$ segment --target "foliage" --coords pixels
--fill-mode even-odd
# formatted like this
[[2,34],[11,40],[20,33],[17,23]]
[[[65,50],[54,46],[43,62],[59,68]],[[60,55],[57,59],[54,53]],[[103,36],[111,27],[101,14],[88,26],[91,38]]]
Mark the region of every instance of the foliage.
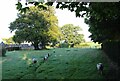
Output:
[[64,36],[64,39],[66,43],[71,44],[71,43],[74,44],[78,44],[85,41],[84,40],[83,37],[85,36],[83,34],[79,34],[82,29],[78,26],[74,26],[73,24],[67,24],[61,27],[61,31]]
[[10,28],[11,31],[15,31],[15,34],[13,38],[14,41],[20,43],[25,41],[27,42],[31,42],[34,46],[36,50],[39,49],[38,45],[39,43],[44,50],[45,46],[49,43],[47,42],[54,42],[58,40],[58,37],[60,34],[58,26],[58,22],[57,17],[53,14],[55,13],[53,7],[47,6],[47,10],[42,10],[44,9],[39,8],[39,6],[32,6],[34,7],[29,7],[29,10],[26,10],[26,13],[20,13],[18,14],[18,18],[13,22],[11,23],[9,28]]
[[120,35],[119,29],[120,23],[119,25],[120,16],[119,11],[120,7],[119,3],[93,3],[90,5],[90,9],[94,12],[90,14],[90,18],[88,19],[86,19],[86,23],[88,23],[90,27],[89,31],[93,34],[90,36],[94,42],[97,42],[102,43],[107,40],[120,40],[119,36],[117,35]]
[[[97,3],[98,2],[57,2],[56,8],[58,8],[62,9],[66,8],[72,12],[73,10],[76,14],[76,17],[83,17],[85,18],[85,22],[89,25],[89,28],[90,26],[89,31],[93,34],[90,36],[93,41],[96,42],[102,43],[103,42],[107,40],[120,40],[120,36],[119,38],[120,32],[119,33],[120,29],[120,22],[119,24],[120,18],[120,2],[108,2],[110,3],[104,2],[105,3],[101,2]],[[48,2],[45,4],[52,5],[53,5],[53,2]]]
[[86,43],[81,43],[80,46],[83,47],[90,47],[90,45]]
[[61,48],[69,48],[70,45],[67,43],[60,43],[59,46]]
[[80,48],[99,48],[100,49],[101,48],[101,44],[96,43],[92,42],[85,42],[75,45],[75,47]]
[[18,47],[7,47],[6,50],[11,51],[20,50],[22,48]]
[[2,38],[3,42],[6,44],[14,44],[16,42],[13,41],[13,37],[9,37],[11,38]]
[[[61,2],[63,3],[58,3],[57,6],[57,8],[67,8],[71,11],[75,11],[77,17],[78,15],[80,18],[80,16],[85,18],[85,22],[89,25],[89,28],[90,26],[89,31],[93,34],[90,36],[94,42],[98,42],[101,43],[106,40],[120,40],[120,38],[117,36],[120,35],[119,28],[120,24],[119,23],[120,19],[120,15],[119,12],[120,14],[119,8],[120,10],[120,4],[118,3],[93,3],[77,2],[69,3],[65,3]],[[115,33],[112,33],[113,32]]]

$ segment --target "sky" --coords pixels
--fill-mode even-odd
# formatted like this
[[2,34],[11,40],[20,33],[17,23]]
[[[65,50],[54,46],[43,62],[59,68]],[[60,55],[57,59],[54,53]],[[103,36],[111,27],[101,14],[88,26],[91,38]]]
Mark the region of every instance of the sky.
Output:
[[[2,0],[0,3],[0,11],[1,9],[0,16],[0,43],[2,40],[2,38],[8,38],[13,36],[14,34],[15,33],[10,33],[9,28],[8,29],[10,22],[13,22],[17,17],[17,12],[15,4],[16,4],[17,0]],[[89,26],[84,23],[84,19],[82,18],[77,17],[77,19],[74,12],[71,12],[66,9],[60,10],[62,9],[57,9],[55,10],[56,12],[55,14],[58,18],[58,25],[61,26],[65,25],[66,24],[72,24],[76,26],[80,26],[81,27],[83,31],[82,32],[84,35],[84,37],[86,41],[90,41],[90,38],[88,38],[90,34],[90,32],[88,32]]]

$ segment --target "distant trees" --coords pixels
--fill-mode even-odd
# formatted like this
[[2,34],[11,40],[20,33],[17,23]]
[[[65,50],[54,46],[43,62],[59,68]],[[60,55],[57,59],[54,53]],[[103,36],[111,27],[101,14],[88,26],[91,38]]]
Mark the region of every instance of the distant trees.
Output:
[[29,7],[29,10],[26,10],[26,13],[20,13],[18,14],[18,18],[13,22],[10,23],[10,27],[9,27],[11,31],[15,31],[15,35],[13,36],[13,40],[16,42],[20,43],[25,41],[27,42],[31,42],[35,48],[35,50],[38,50],[39,49],[38,45],[40,44],[43,50],[44,48],[45,50],[45,46],[49,43],[52,43],[57,41],[59,37],[60,34],[58,26],[58,22],[57,17],[53,14],[55,13],[53,7],[47,6],[47,9],[42,10],[44,9],[37,7],[39,6],[32,6],[34,7]]
[[67,24],[65,25],[60,28],[63,35],[63,39],[64,39],[66,43],[71,44],[71,47],[74,47],[75,44],[81,44],[79,43],[86,41],[84,39],[84,35],[79,33],[81,32],[79,31],[83,30],[78,26],[74,26],[73,24]]
[[13,37],[9,37],[11,38],[2,38],[3,42],[6,44],[14,44],[16,42],[13,41]]

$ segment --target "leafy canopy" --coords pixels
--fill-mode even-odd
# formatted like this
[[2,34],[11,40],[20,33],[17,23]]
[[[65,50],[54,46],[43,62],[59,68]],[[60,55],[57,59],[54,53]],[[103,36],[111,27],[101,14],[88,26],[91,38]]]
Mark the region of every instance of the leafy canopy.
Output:
[[[66,8],[72,12],[75,12],[76,13],[76,17],[84,17],[85,19],[85,23],[89,25],[89,31],[93,34],[90,36],[93,41],[96,42],[102,43],[103,42],[107,40],[120,40],[120,36],[119,38],[120,32],[119,33],[120,29],[120,21],[119,23],[120,19],[120,2],[103,2],[105,3],[101,2],[81,2],[83,1],[79,2],[62,2],[58,1],[56,7],[57,8],[63,9]],[[53,5],[54,2],[48,2],[45,4],[49,5]],[[36,3],[41,3],[39,2],[33,2],[32,4],[36,5]],[[29,4],[31,4],[31,2],[26,3]],[[20,11],[22,10],[21,8]]]
[[18,14],[18,18],[13,22],[10,23],[10,27],[9,27],[11,31],[15,31],[15,34],[13,38],[14,41],[20,43],[26,41],[26,42],[30,42],[34,45],[35,49],[39,49],[38,44],[40,44],[42,48],[46,48],[45,47],[49,42],[53,42],[53,40],[56,41],[58,40],[58,37],[60,34],[58,26],[58,22],[57,17],[53,14],[55,13],[53,7],[48,6],[47,9],[47,10],[39,8],[38,6],[33,6],[28,8],[30,9],[25,12],[27,13],[20,13]]

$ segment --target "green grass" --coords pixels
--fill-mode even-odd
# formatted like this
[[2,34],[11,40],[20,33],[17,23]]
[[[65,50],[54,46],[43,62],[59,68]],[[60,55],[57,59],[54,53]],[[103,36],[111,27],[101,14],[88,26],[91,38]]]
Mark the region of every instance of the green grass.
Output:
[[[100,62],[104,63],[105,69],[105,73],[107,73],[108,69],[108,64],[105,57],[101,56],[104,54],[101,50],[96,49],[82,48],[59,48],[55,49],[47,50],[33,51],[35,50],[27,51],[28,50],[20,51],[15,51],[7,52],[5,57],[2,58],[2,78],[5,79],[104,79],[104,76],[100,75],[97,70],[96,68],[96,64]],[[36,57],[38,59],[38,63],[33,65],[33,63],[31,66],[32,60],[31,62],[32,57]],[[45,61],[43,61],[43,57],[48,53],[50,53],[51,54],[49,58]],[[55,53],[53,53],[53,50],[55,50]]]

